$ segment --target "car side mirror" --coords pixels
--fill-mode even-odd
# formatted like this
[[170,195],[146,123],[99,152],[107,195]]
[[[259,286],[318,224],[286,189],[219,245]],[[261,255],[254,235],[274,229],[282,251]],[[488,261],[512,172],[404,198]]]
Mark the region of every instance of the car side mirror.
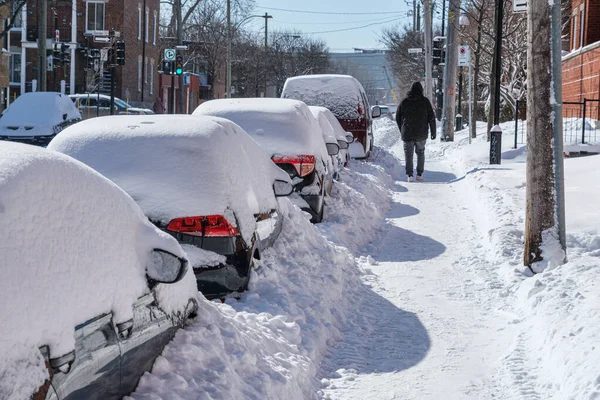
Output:
[[346,138],[347,142],[349,143],[353,143],[355,140],[354,136],[350,133],[347,133]]
[[74,362],[76,357],[74,350],[60,357],[51,359],[49,361],[51,368],[55,371],[59,371],[65,374],[69,373]]
[[372,117],[375,118],[379,118],[381,115],[381,109],[379,106],[375,105],[376,106],[372,106],[371,111]]
[[339,140],[337,141],[339,148],[339,149],[343,150],[348,149],[349,145],[349,143],[347,141],[343,140]]
[[169,284],[178,282],[185,276],[189,263],[187,259],[179,257],[167,251],[160,249],[154,249],[148,266],[146,274],[151,287],[158,283],[164,283]]
[[68,116],[66,113],[64,114],[63,115],[63,121],[66,121]]
[[339,147],[337,143],[336,144],[332,143],[326,143],[327,151],[330,156],[337,155],[339,152]]
[[276,197],[285,197],[290,195],[293,191],[293,185],[290,183],[286,181],[280,180],[275,180],[273,184],[273,190]]

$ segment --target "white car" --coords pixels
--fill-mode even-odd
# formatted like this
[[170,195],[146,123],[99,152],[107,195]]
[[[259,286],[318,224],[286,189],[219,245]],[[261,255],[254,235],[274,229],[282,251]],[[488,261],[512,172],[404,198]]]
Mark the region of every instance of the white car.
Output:
[[[69,95],[80,112],[83,119],[100,116],[105,116],[110,115],[110,96],[102,94],[87,93],[89,94],[81,94]],[[152,110],[145,108],[134,107],[119,98],[115,97],[114,100],[114,106],[115,108],[114,115],[150,115],[155,113]]]
[[0,140],[6,140],[44,146],[58,133],[68,126],[81,120],[81,115],[67,95],[53,92],[31,92],[20,95],[3,113],[0,122]]
[[262,251],[271,245],[281,230],[282,219],[276,197],[292,193],[291,179],[271,161],[269,156],[238,126],[230,121],[212,117],[194,117],[187,115],[153,115],[149,116],[123,116],[101,117],[85,121],[64,131],[50,143],[49,148],[71,156],[92,167],[116,183],[137,201],[147,217],[157,226],[175,237],[184,247],[189,257],[196,277],[198,289],[208,298],[219,297],[245,290],[249,281],[251,269]]
[[[352,133],[344,130],[342,126],[337,119],[330,110],[326,109],[324,113],[327,119],[331,125],[335,133],[340,149],[340,153],[339,157],[343,162],[343,166],[347,168],[350,157],[349,147],[355,140],[355,139]],[[343,145],[345,141],[346,145]]]
[[193,276],[182,247],[173,238],[152,225],[132,198],[96,171],[65,155],[37,147],[18,143],[0,142],[0,238],[0,338],[0,398],[28,399],[36,392],[36,399],[57,399],[76,398],[117,400],[134,390],[140,377],[150,369],[154,360],[198,305]]
[[[338,136],[327,115],[328,113],[335,121],[335,117],[327,108],[316,106],[308,106],[320,126],[323,137],[326,144],[337,144],[339,148],[338,154],[331,156],[334,166],[334,179],[339,179],[339,174],[342,168],[346,165],[347,161],[349,143],[348,142],[346,136],[342,135]],[[336,119],[337,126],[339,124]]]
[[293,198],[300,207],[311,214],[313,222],[320,222],[323,217],[326,195],[331,193],[333,182],[333,164],[330,157],[339,151],[337,144],[325,145],[318,125],[307,106],[302,102],[294,100],[259,98],[247,98],[243,99],[227,99],[213,100],[203,103],[194,111],[192,115],[208,115],[226,118],[241,126],[267,153],[278,166],[288,173],[294,185],[295,191],[301,196]]

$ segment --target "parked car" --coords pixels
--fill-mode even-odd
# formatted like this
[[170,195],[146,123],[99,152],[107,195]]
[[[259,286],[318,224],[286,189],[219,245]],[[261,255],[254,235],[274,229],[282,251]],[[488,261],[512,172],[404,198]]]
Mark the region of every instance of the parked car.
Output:
[[60,93],[48,92],[29,92],[21,95],[3,112],[0,121],[0,140],[6,140],[44,146],[58,133],[68,126],[81,120],[81,115],[67,96]]
[[4,142],[0,144],[0,225],[11,229],[0,229],[0,321],[0,355],[0,397],[13,400],[28,399],[119,399],[133,391],[143,373],[150,370],[156,358],[178,329],[197,308],[196,292],[193,277],[183,250],[177,241],[151,224],[131,197],[96,171],[65,155],[28,145]]
[[354,142],[355,139],[351,132],[345,131],[337,119],[330,110],[323,107],[322,112],[331,126],[334,132],[335,136],[337,140],[340,151],[339,150],[338,158],[343,162],[342,167],[347,167],[350,157],[349,152],[349,148],[350,144]]
[[340,151],[337,145],[325,145],[318,125],[307,106],[302,102],[293,100],[258,98],[247,98],[245,99],[224,99],[208,101],[197,107],[192,115],[208,115],[226,118],[241,126],[267,153],[278,166],[288,173],[294,185],[295,191],[300,196],[294,196],[296,204],[311,214],[313,222],[320,222],[324,216],[325,196],[331,193],[333,182],[333,164],[330,156]]
[[387,105],[380,105],[376,106],[372,106],[371,109],[371,114],[373,114],[374,110],[375,107],[379,107],[380,112],[379,110],[381,116],[390,119],[394,119],[394,118],[390,109]]
[[134,198],[147,216],[156,226],[175,237],[183,246],[190,259],[196,278],[198,289],[208,298],[220,297],[247,289],[251,268],[263,249],[271,246],[281,229],[282,220],[276,196],[289,195],[292,191],[291,179],[273,163],[268,156],[241,128],[230,121],[219,118],[176,115],[154,115],[150,116],[101,117],[86,121],[63,132],[50,143],[49,148],[70,155],[95,169],[113,181]]
[[345,136],[338,137],[333,127],[329,121],[326,114],[328,113],[332,115],[333,119],[335,119],[329,110],[323,107],[315,106],[309,106],[310,110],[317,121],[326,144],[330,144],[333,143],[338,145],[339,151],[337,154],[331,156],[334,167],[334,179],[338,181],[340,172],[346,164],[347,160],[347,152],[349,144]]
[[[110,96],[102,94],[89,93],[87,94],[81,94],[69,95],[80,112],[83,119],[93,117],[110,115]],[[114,100],[114,106],[115,108],[114,115],[148,115],[155,114],[151,109],[134,107],[119,98],[115,97]]]
[[368,158],[373,146],[373,140],[372,119],[379,115],[372,115],[369,103],[364,88],[354,77],[346,75],[308,75],[289,78],[285,82],[281,98],[300,100],[311,106],[320,106],[328,108],[337,118],[345,131],[351,132],[356,139],[350,147],[350,155],[355,158]]

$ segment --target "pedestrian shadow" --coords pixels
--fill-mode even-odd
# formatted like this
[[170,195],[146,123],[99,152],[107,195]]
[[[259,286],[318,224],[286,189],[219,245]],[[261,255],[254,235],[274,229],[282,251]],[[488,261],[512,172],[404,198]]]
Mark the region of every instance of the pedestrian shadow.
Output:
[[417,215],[421,212],[417,208],[400,202],[393,202],[390,211],[386,214],[386,218],[393,219],[398,218],[402,218]]
[[373,242],[366,248],[367,254],[376,254],[375,259],[381,262],[413,262],[434,259],[442,254],[447,250],[445,245],[427,236],[420,235],[397,226],[392,222],[388,222],[387,226],[377,240]]
[[[420,363],[426,356],[431,346],[431,340],[425,327],[419,319],[416,314],[403,310],[375,292],[371,287],[364,284],[355,290],[353,295],[347,300],[353,305],[352,312],[341,331],[342,338],[328,349],[328,353],[321,363],[319,380],[325,379],[329,380],[343,378],[349,375],[399,372],[410,368]],[[374,275],[365,275],[367,280]]]
[[423,175],[425,179],[424,183],[434,183],[441,184],[450,183],[456,180],[456,176],[455,174],[439,171],[433,171],[425,170],[424,175]]

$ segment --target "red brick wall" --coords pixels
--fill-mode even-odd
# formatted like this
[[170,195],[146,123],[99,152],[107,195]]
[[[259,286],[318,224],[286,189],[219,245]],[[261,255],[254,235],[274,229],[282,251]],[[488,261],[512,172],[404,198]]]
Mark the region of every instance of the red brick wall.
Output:
[[600,41],[598,45],[587,51],[580,52],[569,57],[562,62],[563,80],[563,101],[570,101],[581,102],[584,98],[593,99],[600,99]]
[[586,21],[586,44],[590,44],[595,42],[600,41],[600,0],[588,0],[587,8],[586,12],[587,16]]

